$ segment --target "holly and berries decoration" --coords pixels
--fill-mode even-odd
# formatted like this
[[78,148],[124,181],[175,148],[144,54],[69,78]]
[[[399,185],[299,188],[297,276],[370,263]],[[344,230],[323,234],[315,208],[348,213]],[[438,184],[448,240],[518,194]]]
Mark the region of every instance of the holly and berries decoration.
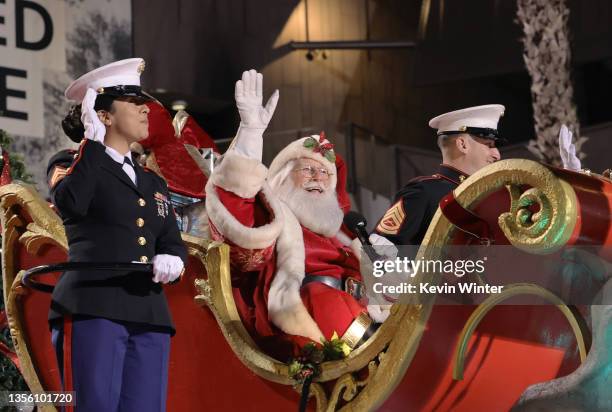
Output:
[[324,157],[331,163],[335,163],[336,157],[333,149],[334,145],[328,141],[326,141],[325,133],[321,132],[318,140],[314,137],[310,137],[304,140],[303,146],[308,149],[312,150],[316,153],[320,153]]

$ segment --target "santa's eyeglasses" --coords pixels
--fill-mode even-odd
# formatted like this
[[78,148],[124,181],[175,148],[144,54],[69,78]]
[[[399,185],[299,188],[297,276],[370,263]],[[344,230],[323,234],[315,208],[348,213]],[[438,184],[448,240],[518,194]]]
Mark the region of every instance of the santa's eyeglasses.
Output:
[[310,166],[305,167],[297,169],[292,170],[302,175],[300,176],[313,178],[318,175],[323,179],[327,179],[332,175],[327,169],[323,168],[317,168]]

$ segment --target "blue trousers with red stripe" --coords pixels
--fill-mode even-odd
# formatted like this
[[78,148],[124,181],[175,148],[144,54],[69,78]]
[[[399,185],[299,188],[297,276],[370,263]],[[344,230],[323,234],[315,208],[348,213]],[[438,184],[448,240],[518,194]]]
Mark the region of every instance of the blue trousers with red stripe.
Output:
[[76,411],[107,411],[165,411],[166,407],[168,364],[170,341],[170,334],[163,331],[154,330],[148,325],[116,321],[101,318],[83,317],[75,317],[74,319],[66,318],[64,324],[60,322],[52,326],[52,339],[57,355],[65,390],[70,390],[69,385],[75,391]]

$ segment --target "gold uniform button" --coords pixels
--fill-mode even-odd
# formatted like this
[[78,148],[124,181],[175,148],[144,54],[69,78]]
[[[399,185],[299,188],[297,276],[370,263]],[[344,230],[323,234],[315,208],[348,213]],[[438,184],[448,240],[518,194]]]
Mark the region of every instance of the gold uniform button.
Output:
[[138,244],[142,246],[146,245],[147,242],[145,238],[143,237],[139,237],[138,240]]
[[143,263],[147,263],[149,259],[148,258],[147,256],[141,256],[140,258],[140,262]]
[[136,221],[136,225],[139,227],[143,227],[144,225],[144,219],[140,218],[139,217]]
[[146,201],[142,198],[141,197],[138,201],[138,204],[142,207],[144,207],[146,205]]

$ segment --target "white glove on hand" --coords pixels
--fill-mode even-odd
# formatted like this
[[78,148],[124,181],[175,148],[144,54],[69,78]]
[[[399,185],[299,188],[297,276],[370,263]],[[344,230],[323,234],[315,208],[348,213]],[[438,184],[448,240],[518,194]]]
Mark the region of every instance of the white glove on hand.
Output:
[[[374,233],[369,236],[370,242],[376,253],[386,260],[393,261],[397,258],[398,250],[394,244],[386,238]],[[401,284],[410,280],[412,273],[411,269],[408,271],[399,273],[395,272],[385,274],[378,280],[387,286],[401,286]],[[377,303],[384,305],[399,299],[399,294],[384,294],[377,297]],[[386,309],[388,315],[388,309],[390,305]]]
[[387,260],[393,260],[397,257],[398,251],[397,247],[390,241],[386,238],[375,233],[374,233],[369,236],[369,240],[372,245],[372,247],[376,253]]
[[391,304],[368,304],[367,309],[369,315],[372,320],[377,323],[383,323],[387,319],[390,314]]
[[184,266],[183,262],[179,257],[166,254],[160,254],[154,256],[152,260],[154,276],[152,280],[156,283],[162,283],[166,284],[175,280],[182,274]]
[[104,144],[106,129],[98,117],[98,115],[94,109],[97,92],[89,87],[81,105],[81,120],[84,126],[85,131],[84,133],[84,137],[90,140],[97,141]]
[[252,159],[261,160],[263,147],[263,133],[267,127],[274,113],[279,97],[279,93],[277,89],[269,99],[264,107],[262,106],[263,98],[263,75],[253,70],[243,72],[242,79],[237,81],[235,87],[235,97],[237,108],[239,112],[241,120],[239,128],[231,148],[241,155]]
[[576,155],[576,150],[575,146],[572,142],[572,132],[568,129],[566,125],[562,125],[560,131],[559,136],[559,140],[560,156],[563,164],[563,168],[571,170],[577,171],[581,170],[581,163],[580,159]]

